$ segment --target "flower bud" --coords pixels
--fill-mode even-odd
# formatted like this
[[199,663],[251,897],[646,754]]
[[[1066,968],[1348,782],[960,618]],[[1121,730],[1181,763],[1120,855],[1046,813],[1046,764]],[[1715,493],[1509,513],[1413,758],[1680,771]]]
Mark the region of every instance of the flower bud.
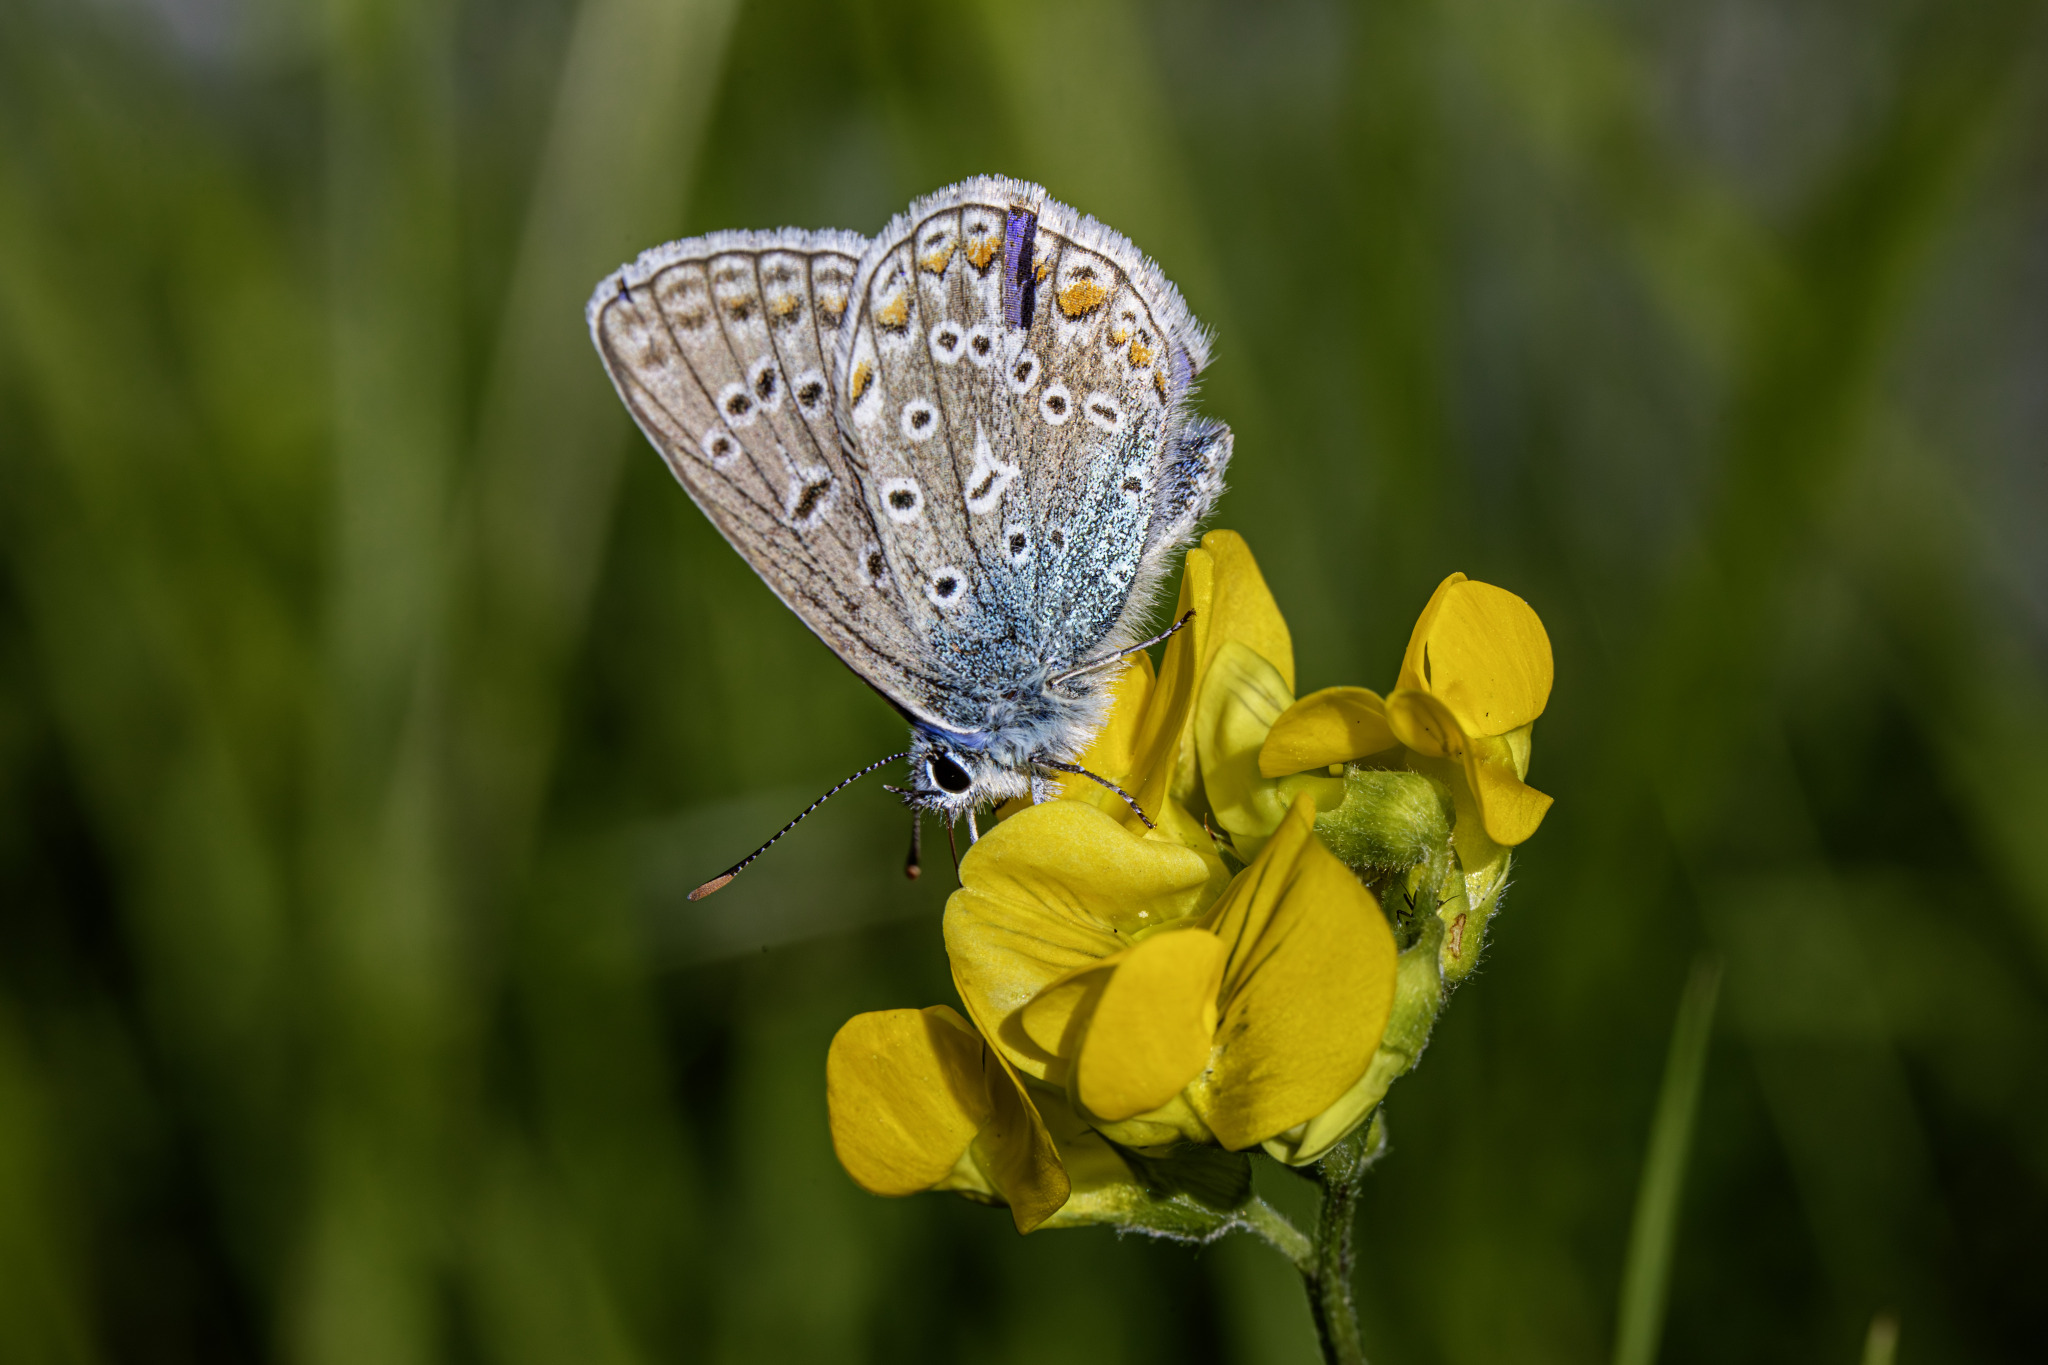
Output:
[[1345,768],[1343,804],[1317,815],[1315,830],[1338,858],[1370,880],[1417,866],[1449,843],[1454,810],[1449,794],[1425,776],[1412,772],[1366,768],[1353,764]]

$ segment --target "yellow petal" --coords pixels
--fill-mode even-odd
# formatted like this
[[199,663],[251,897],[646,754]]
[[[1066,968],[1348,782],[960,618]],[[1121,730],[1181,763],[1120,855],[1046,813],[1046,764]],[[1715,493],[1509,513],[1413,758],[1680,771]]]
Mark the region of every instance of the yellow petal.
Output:
[[1228,886],[1232,873],[1219,854],[1216,840],[1208,828],[1176,800],[1166,797],[1163,806],[1149,812],[1157,823],[1157,829],[1146,833],[1146,838],[1178,843],[1195,851],[1209,869],[1209,881],[1195,900],[1200,907],[1212,905]]
[[1115,966],[1094,1004],[1079,1055],[1077,1091],[1084,1108],[1106,1120],[1123,1120],[1161,1107],[1181,1091],[1206,1065],[1217,1021],[1217,993],[1226,954],[1223,943],[1205,930],[1191,929],[1152,935],[1127,952]]
[[1439,615],[1444,600],[1455,586],[1469,581],[1462,572],[1454,572],[1445,578],[1437,587],[1418,618],[1405,651],[1395,690],[1429,690],[1423,666],[1424,647]]
[[1002,1199],[1009,1205],[1018,1232],[1028,1233],[1059,1211],[1070,1197],[1071,1184],[1057,1147],[1020,1077],[999,1049],[984,1046],[984,1077],[993,1117],[975,1140],[976,1154]]
[[1126,786],[1149,816],[1171,797],[1186,802],[1194,784],[1194,762],[1188,735],[1203,658],[1200,648],[1214,614],[1214,559],[1206,550],[1192,549],[1185,556],[1180,595],[1174,612],[1177,621],[1192,610],[1194,617],[1168,643],[1133,744],[1133,785]]
[[1256,860],[1240,875],[1210,918],[1211,929],[1229,950],[1222,987],[1223,1006],[1210,1066],[1187,1090],[1192,1103],[1225,1148],[1243,1149],[1299,1125],[1331,1106],[1357,1082],[1374,1056],[1392,1007],[1397,951],[1375,898],[1313,835],[1314,802],[1299,798]]
[[1294,700],[1282,675],[1272,664],[1241,641],[1228,640],[1217,651],[1205,676],[1194,722],[1194,734],[1207,804],[1217,823],[1232,835],[1242,854],[1270,834],[1287,811],[1287,804],[1260,770],[1260,749],[1269,731]]
[[1169,643],[1160,671],[1153,707],[1140,742],[1138,772],[1143,774],[1143,790],[1134,793],[1149,813],[1163,792],[1198,810],[1201,776],[1196,767],[1192,732],[1194,716],[1208,670],[1220,649],[1234,640],[1273,666],[1291,698],[1294,674],[1291,636],[1244,540],[1234,532],[1216,530],[1186,555],[1177,616],[1192,610],[1195,617]]
[[1385,701],[1385,717],[1391,732],[1402,745],[1425,757],[1461,759],[1466,750],[1466,739],[1455,715],[1445,703],[1427,692],[1404,688],[1389,695]]
[[1236,640],[1246,645],[1276,668],[1291,696],[1296,681],[1290,631],[1244,539],[1237,532],[1218,530],[1204,536],[1201,547],[1214,561],[1211,611],[1201,656],[1206,664],[1226,641]]
[[1022,1029],[1031,1042],[1045,1052],[1070,1062],[1079,1056],[1083,1038],[1097,1002],[1116,965],[1121,962],[1130,950],[1125,950],[1096,963],[1077,969],[1052,982],[1031,999],[1017,1015]]
[[942,1187],[994,1113],[985,1089],[983,1041],[956,1012],[941,1006],[926,1010],[900,1009],[859,1015],[847,1022],[832,1040],[827,1059],[828,1116],[835,1151],[850,1176],[865,1189],[879,1195],[900,1196]]
[[1123,950],[1137,931],[1189,916],[1201,908],[1210,868],[1196,851],[1169,840],[1142,838],[1099,809],[1074,801],[1055,801],[1024,810],[986,833],[961,860],[962,887],[949,898],[944,920],[946,945],[963,998],[990,1041],[1026,1074],[1044,1080],[1060,1060],[1031,1041],[1017,1015],[1031,999],[1056,980]]
[[1259,771],[1266,777],[1275,778],[1370,756],[1394,747],[1397,742],[1387,722],[1383,698],[1366,688],[1332,686],[1295,701],[1274,724],[1259,752]]
[[[1156,681],[1150,657],[1140,652],[1119,672],[1110,688],[1112,700],[1107,722],[1077,761],[1082,766],[1130,790],[1132,775],[1137,772],[1139,730],[1149,707]],[[1128,806],[1112,792],[1081,774],[1061,774],[1058,786],[1061,796],[1097,805],[1112,814],[1128,813]]]
[[1512,847],[1525,841],[1534,834],[1554,799],[1523,782],[1517,774],[1513,749],[1504,739],[1494,737],[1470,742],[1465,757],[1466,774],[1479,806],[1486,834],[1497,844]]
[[1488,584],[1468,581],[1454,585],[1444,594],[1423,644],[1421,663],[1425,689],[1447,702],[1468,735],[1497,736],[1532,722],[1544,711],[1554,678],[1551,645],[1538,615],[1518,596]]

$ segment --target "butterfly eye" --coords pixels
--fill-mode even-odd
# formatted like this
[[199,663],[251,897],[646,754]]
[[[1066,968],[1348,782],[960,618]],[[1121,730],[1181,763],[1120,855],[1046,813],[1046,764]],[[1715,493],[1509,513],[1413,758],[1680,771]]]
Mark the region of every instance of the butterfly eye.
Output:
[[963,767],[946,755],[940,754],[932,757],[928,762],[928,773],[935,786],[948,793],[956,795],[966,792],[972,784],[970,776]]

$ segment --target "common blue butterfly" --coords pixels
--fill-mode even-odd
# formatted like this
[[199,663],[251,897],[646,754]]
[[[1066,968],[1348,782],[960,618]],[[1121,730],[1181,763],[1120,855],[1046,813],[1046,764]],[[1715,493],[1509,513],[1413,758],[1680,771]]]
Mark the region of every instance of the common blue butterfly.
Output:
[[[916,201],[872,239],[833,230],[726,231],[653,248],[600,283],[586,309],[593,340],[622,400],[686,491],[783,603],[912,724],[909,749],[855,773],[908,757],[907,805],[952,820],[983,805],[1048,791],[1047,773],[1069,772],[1105,720],[1113,665],[1144,644],[1133,639],[1174,556],[1219,497],[1232,443],[1227,426],[1189,411],[1193,382],[1209,360],[1209,339],[1172,284],[1126,238],[1023,181],[979,176]],[[718,890],[775,838],[691,896]]]

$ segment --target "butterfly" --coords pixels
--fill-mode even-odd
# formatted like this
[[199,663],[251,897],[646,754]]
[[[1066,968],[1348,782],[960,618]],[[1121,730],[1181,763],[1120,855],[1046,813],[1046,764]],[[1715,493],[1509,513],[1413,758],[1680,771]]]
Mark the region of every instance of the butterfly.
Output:
[[1210,340],[1173,285],[1128,239],[1025,182],[984,175],[920,198],[871,240],[839,230],[726,231],[655,247],[599,283],[586,310],[593,342],[620,397],[684,489],[781,601],[911,724],[910,746],[843,781],[748,857],[691,893],[694,900],[724,885],[833,793],[886,763],[909,759],[909,786],[895,790],[914,811],[910,875],[916,876],[919,816],[931,810],[951,824],[987,804],[1050,794],[1051,773],[1080,773],[1132,798],[1076,762],[1105,721],[1116,664],[1158,639],[1135,641],[1169,565],[1217,500],[1233,443],[1228,426],[1190,411],[1195,380],[1210,359]]

